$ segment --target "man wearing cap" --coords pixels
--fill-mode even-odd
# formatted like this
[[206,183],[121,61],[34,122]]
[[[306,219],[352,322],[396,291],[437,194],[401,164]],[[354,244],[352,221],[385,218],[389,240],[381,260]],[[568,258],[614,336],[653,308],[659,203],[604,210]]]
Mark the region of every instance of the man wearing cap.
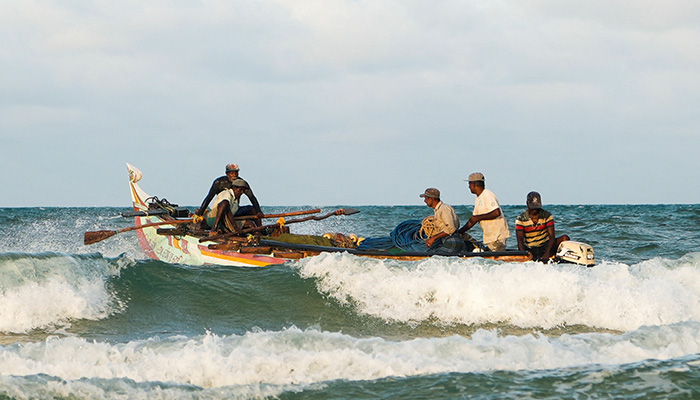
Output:
[[238,224],[233,217],[240,208],[239,203],[240,198],[248,187],[247,183],[242,179],[236,179],[231,182],[231,188],[223,190],[217,194],[211,208],[207,214],[207,222],[212,228],[209,235],[214,235],[218,233],[220,227],[224,227],[231,232],[235,232],[240,235],[242,224]]
[[528,250],[532,255],[534,261],[547,261],[561,242],[570,238],[566,235],[556,238],[555,234],[554,221],[552,214],[542,208],[541,195],[537,192],[533,191],[527,194],[526,202],[528,209],[519,215],[515,220],[516,228],[516,235],[519,250]]
[[239,207],[234,215],[257,215],[258,219],[253,221],[259,226],[262,224],[260,220],[263,216],[259,203],[246,181],[239,177],[239,168],[237,164],[230,164],[226,165],[226,175],[218,178],[214,181],[207,195],[203,201],[200,207],[196,210],[195,214],[202,216],[205,212],[210,202],[220,193],[225,190],[233,188],[232,183],[237,179],[245,183],[245,189],[243,193],[247,196],[253,206],[247,206]]
[[472,228],[477,222],[480,224],[483,234],[483,243],[492,251],[504,251],[506,248],[506,240],[510,235],[507,223],[497,198],[493,192],[485,188],[485,179],[483,174],[478,171],[469,175],[468,182],[471,193],[476,195],[475,203],[472,216],[469,220],[463,227],[459,229],[459,233],[461,234]]
[[456,231],[460,224],[457,214],[454,209],[440,200],[440,191],[435,188],[427,188],[424,193],[419,196],[423,198],[426,205],[434,209],[435,227],[438,233],[427,239],[426,244],[430,251],[442,253],[457,253],[465,249],[465,244],[461,237]]

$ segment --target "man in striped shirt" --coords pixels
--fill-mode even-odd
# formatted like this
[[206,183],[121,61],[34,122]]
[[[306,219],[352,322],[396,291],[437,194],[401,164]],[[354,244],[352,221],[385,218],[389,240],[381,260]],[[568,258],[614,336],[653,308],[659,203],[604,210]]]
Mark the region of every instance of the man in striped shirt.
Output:
[[555,235],[554,220],[552,214],[542,208],[541,197],[539,193],[534,191],[527,194],[527,205],[528,209],[519,215],[515,220],[516,230],[516,236],[519,250],[528,250],[533,255],[533,260],[547,262],[553,255],[553,253],[561,242],[569,239],[568,235],[564,235],[557,238]]

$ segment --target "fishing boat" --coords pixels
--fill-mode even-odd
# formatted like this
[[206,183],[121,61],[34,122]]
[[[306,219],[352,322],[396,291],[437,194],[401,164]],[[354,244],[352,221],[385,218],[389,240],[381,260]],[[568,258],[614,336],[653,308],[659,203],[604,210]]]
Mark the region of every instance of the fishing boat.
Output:
[[[209,231],[198,228],[198,222],[189,210],[148,194],[138,185],[143,176],[139,169],[127,163],[133,211],[121,214],[126,217],[134,217],[135,225],[118,231],[85,232],[85,245],[106,239],[117,233],[135,230],[141,247],[148,257],[171,263],[198,265],[210,264],[249,267],[260,267],[286,263],[291,261],[326,253],[346,252],[356,256],[381,259],[418,260],[438,255],[463,258],[478,257],[511,262],[522,262],[531,260],[530,252],[511,250],[496,252],[479,250],[452,254],[441,254],[433,252],[390,250],[363,250],[357,247],[357,238],[341,235],[342,240],[327,240],[321,244],[288,239],[303,239],[305,235],[295,235],[290,232],[288,224],[302,221],[323,219],[336,215],[351,215],[360,211],[355,209],[339,209],[322,216],[311,216],[285,221],[283,217],[318,213],[320,209],[265,215],[266,219],[279,217],[277,223],[243,230],[250,232],[266,231],[264,236],[250,234],[246,237],[236,236],[232,233],[210,236]],[[561,254],[562,260],[590,266],[594,264],[593,249],[583,243],[569,242]]]

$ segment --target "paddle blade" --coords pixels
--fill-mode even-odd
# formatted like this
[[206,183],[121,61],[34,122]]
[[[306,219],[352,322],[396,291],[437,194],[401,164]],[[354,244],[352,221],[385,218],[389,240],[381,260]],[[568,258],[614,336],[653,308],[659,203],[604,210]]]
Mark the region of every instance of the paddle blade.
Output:
[[353,208],[347,208],[343,209],[344,213],[342,214],[347,215],[351,215],[356,214],[360,212],[360,210]]
[[84,237],[84,244],[87,245],[95,243],[106,239],[118,233],[117,231],[102,230],[102,231],[85,232]]

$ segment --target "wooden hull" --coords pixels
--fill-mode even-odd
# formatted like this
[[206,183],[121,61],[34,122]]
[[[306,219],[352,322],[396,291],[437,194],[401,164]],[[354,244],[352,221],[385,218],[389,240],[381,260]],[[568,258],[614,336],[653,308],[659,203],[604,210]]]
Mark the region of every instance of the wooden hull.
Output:
[[[157,233],[158,229],[167,228],[175,228],[176,225],[170,225],[166,225],[146,227],[136,230],[137,235],[140,245],[148,257],[170,263],[177,263],[193,265],[202,265],[211,264],[248,267],[260,267],[285,263],[288,259],[274,257],[269,254],[253,254],[243,253],[231,250],[210,249],[208,242],[200,243],[197,237],[186,235],[181,236],[161,235]],[[150,196],[141,189],[136,180],[132,177],[130,184],[131,193],[134,211],[143,211],[149,209],[145,202]],[[135,224],[139,227],[148,223],[167,221],[168,216],[135,216]],[[130,176],[133,167],[127,164],[130,170]]]
[[390,251],[359,251],[355,249],[329,247],[298,244],[292,244],[270,240],[261,240],[260,245],[287,252],[287,258],[303,258],[317,255],[323,252],[346,252],[356,256],[380,259],[391,259],[407,261],[419,260],[438,255],[449,257],[466,258],[472,258],[477,257],[490,259],[507,262],[523,262],[531,260],[531,254],[525,251],[521,251],[511,250],[499,252],[466,252],[458,254],[439,254],[423,252],[408,252],[394,253]]

